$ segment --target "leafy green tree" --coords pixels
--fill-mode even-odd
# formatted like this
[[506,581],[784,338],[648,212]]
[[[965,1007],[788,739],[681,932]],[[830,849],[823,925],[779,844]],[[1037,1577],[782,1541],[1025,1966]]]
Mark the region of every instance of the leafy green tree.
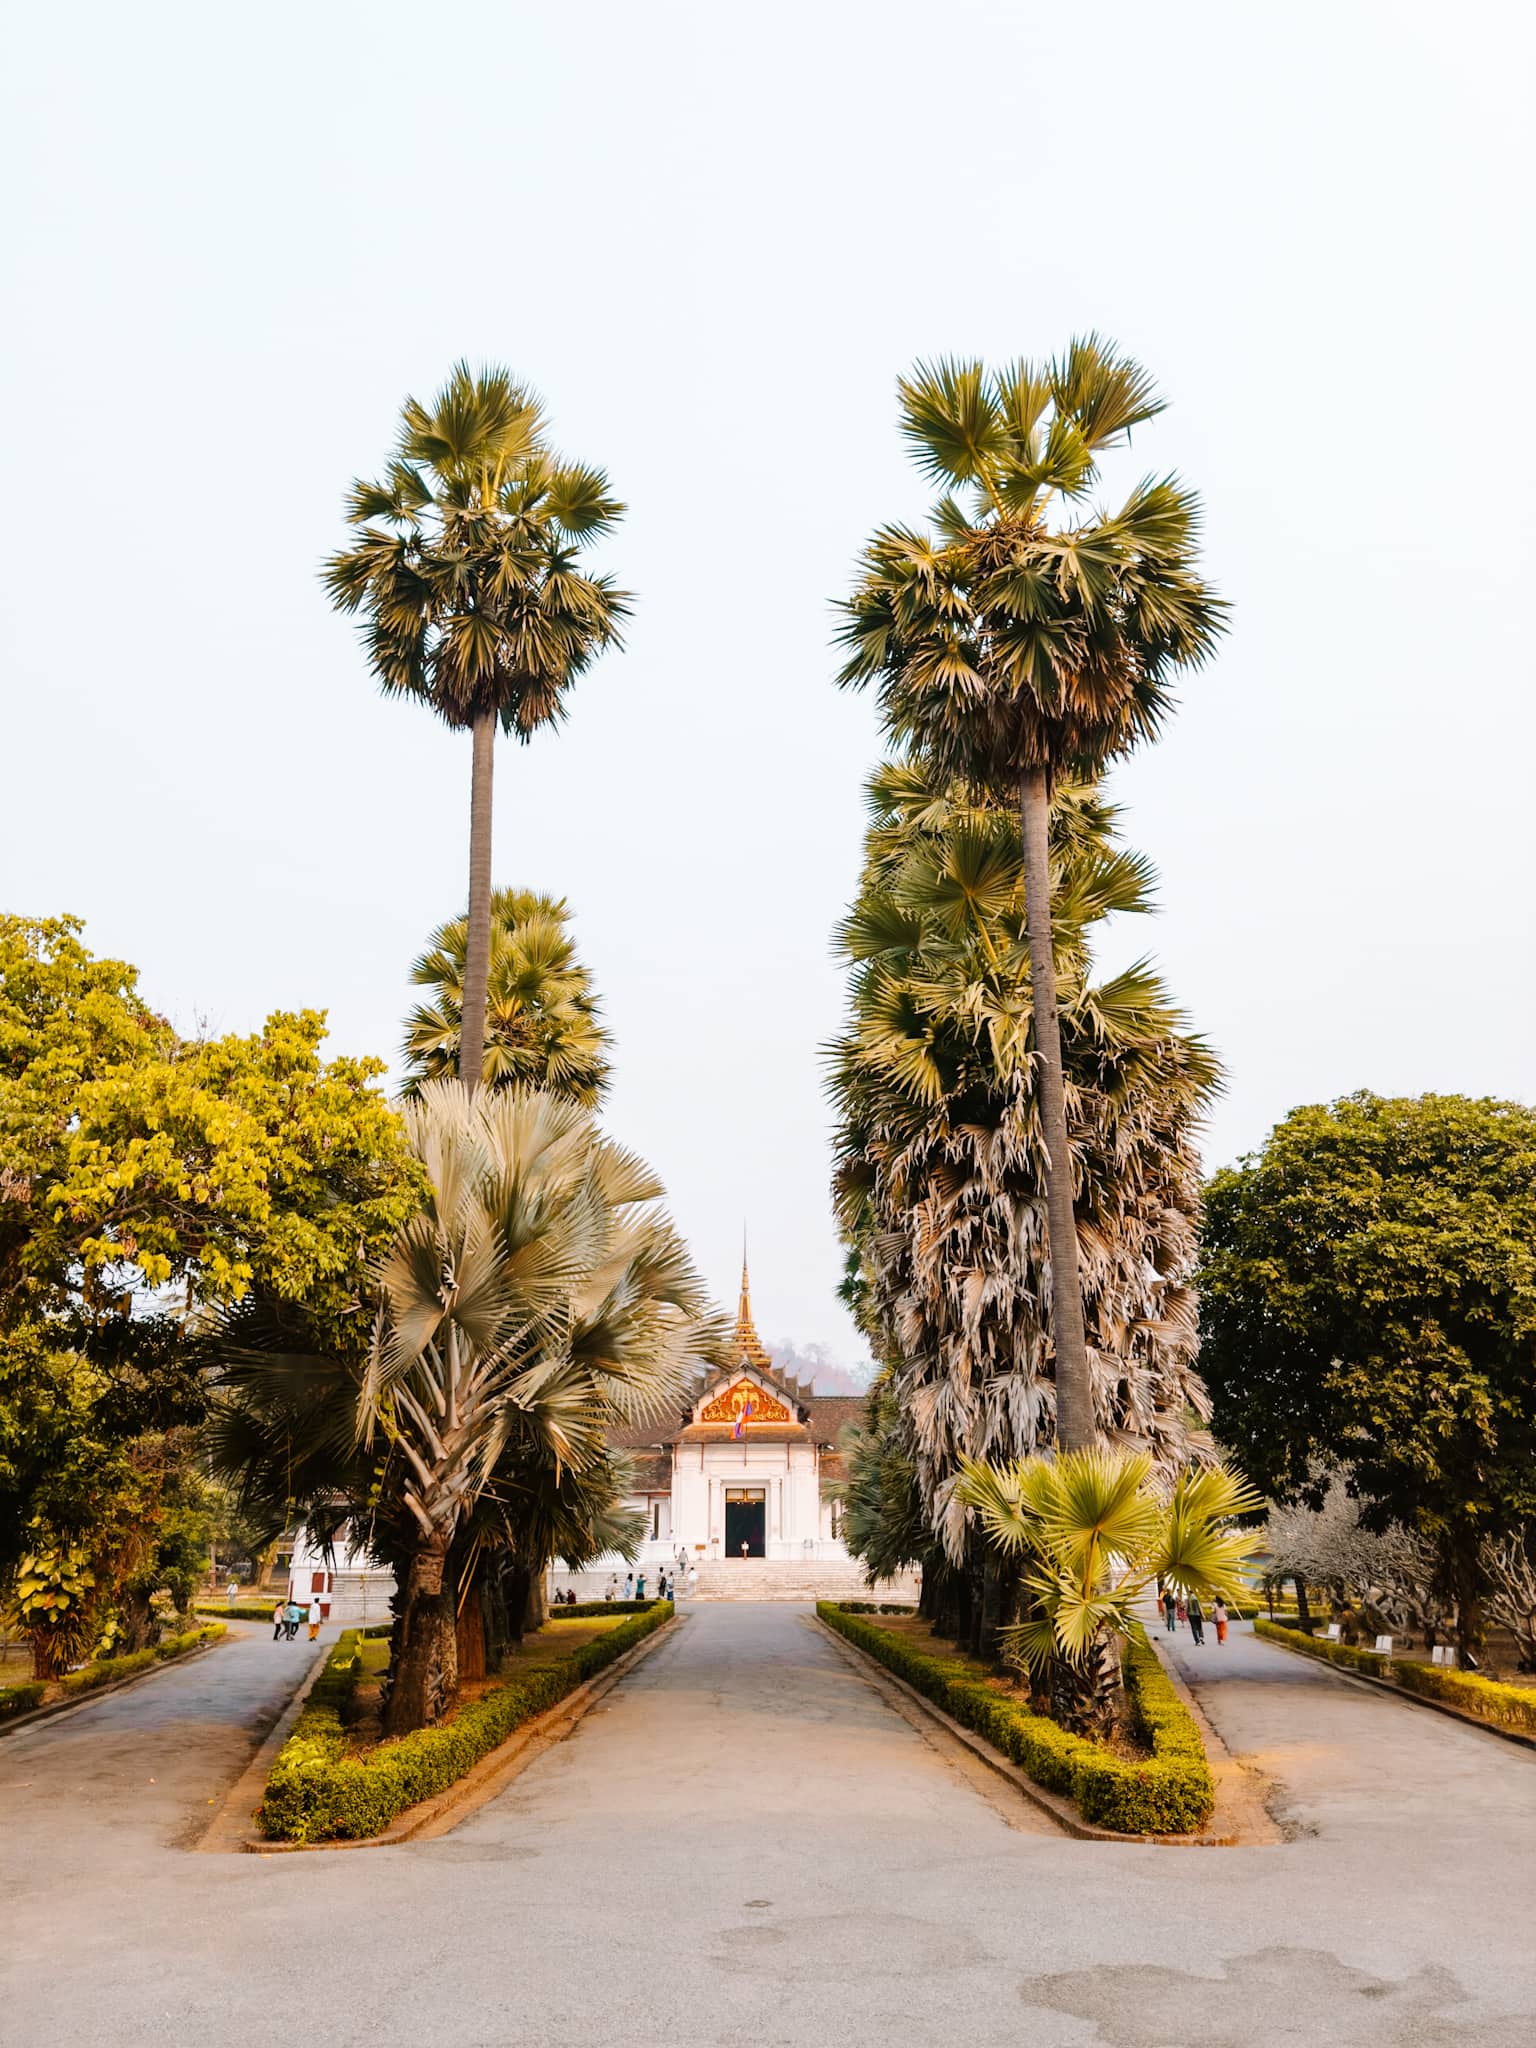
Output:
[[[492,898],[486,1021],[481,1079],[485,1086],[519,1085],[546,1089],[595,1108],[606,1091],[609,1070],[607,1038],[588,971],[575,952],[566,902],[529,891],[497,890]],[[412,981],[436,993],[411,1011],[406,1027],[407,1090],[458,1071],[468,930],[465,917],[443,924],[413,970]]]
[[339,609],[366,614],[365,642],[371,667],[385,692],[424,700],[448,725],[472,731],[469,897],[462,997],[461,1077],[472,1090],[481,1076],[491,941],[492,771],[497,724],[526,743],[539,728],[563,720],[569,687],[604,649],[616,645],[630,602],[611,580],[583,567],[582,546],[612,529],[623,511],[602,472],[561,459],[546,446],[542,404],[505,370],[458,365],[430,405],[406,399],[395,456],[379,482],[355,482],[346,510],[358,538],[325,564],[325,584]]
[[1343,1469],[1369,1528],[1400,1524],[1434,1539],[1457,1610],[1459,1647],[1474,1653],[1481,1630],[1480,1545],[1513,1532],[1536,1515],[1536,1111],[1515,1103],[1437,1095],[1393,1100],[1363,1092],[1330,1105],[1297,1108],[1274,1129],[1262,1150],[1210,1182],[1200,1275],[1202,1360],[1220,1435],[1267,1493],[1321,1506],[1331,1472]]
[[[887,730],[900,744],[917,747],[943,777],[977,785],[1018,807],[1025,872],[1041,1133],[1045,1144],[1059,1443],[1071,1449],[1094,1442],[1093,1394],[1079,1278],[1080,1244],[1073,1209],[1074,1168],[1057,1004],[1049,820],[1052,789],[1058,778],[1090,776],[1157,730],[1171,705],[1174,676],[1212,653],[1225,610],[1197,572],[1197,500],[1172,478],[1141,481],[1116,513],[1083,510],[1099,479],[1099,458],[1163,409],[1146,371],[1092,335],[1054,362],[1017,362],[995,371],[974,360],[922,365],[899,385],[902,431],[923,473],[944,490],[928,530],[888,525],[867,546],[853,597],[845,604],[843,684],[878,683]],[[1066,515],[1052,524],[1053,500]]]
[[204,1414],[204,1374],[188,1332],[202,1310],[258,1284],[306,1302],[330,1329],[369,1324],[359,1287],[362,1266],[416,1206],[420,1181],[400,1124],[378,1090],[381,1062],[319,1060],[320,1014],[277,1015],[255,1036],[184,1040],[140,998],[133,969],[89,954],[75,919],[0,918],[0,1590],[15,1577],[20,1561],[85,1557],[94,1601],[80,1628],[100,1630],[146,1572],[185,1577],[191,1431]]
[[[921,761],[887,764],[871,782],[872,823],[859,895],[839,937],[851,970],[851,1021],[833,1049],[832,1084],[838,1113],[836,1201],[856,1270],[850,1294],[879,1358],[889,1406],[870,1422],[868,1472],[857,1451],[849,1530],[859,1554],[896,1563],[881,1538],[862,1548],[875,1498],[884,1497],[905,1543],[913,1527],[906,1474],[915,1488],[929,1547],[921,1556],[926,1612],[960,1634],[995,1630],[1002,1591],[954,1489],[963,1460],[1025,1457],[1055,1441],[1045,1188],[1023,866],[1012,816],[997,800],[967,793]],[[1090,786],[1057,784],[1053,820],[1061,1013],[1070,1096],[1096,1431],[1118,1446],[1148,1450],[1170,1476],[1210,1447],[1199,1431],[1206,1397],[1194,1368],[1196,1318],[1190,1287],[1199,1204],[1198,1124],[1218,1079],[1216,1064],[1145,963],[1102,981],[1092,975],[1092,934],[1106,916],[1146,910],[1154,877],[1146,863],[1116,842],[1114,812]]]

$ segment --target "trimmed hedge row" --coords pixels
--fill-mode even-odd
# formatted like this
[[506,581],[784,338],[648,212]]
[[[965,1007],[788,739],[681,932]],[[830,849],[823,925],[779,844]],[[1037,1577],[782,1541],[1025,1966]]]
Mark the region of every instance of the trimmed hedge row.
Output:
[[0,1688],[0,1721],[29,1711],[41,1702],[46,1688],[42,1681],[28,1681]]
[[264,1601],[251,1601],[235,1604],[199,1600],[194,1603],[196,1614],[227,1620],[270,1621],[277,1597],[274,1593],[272,1599]]
[[855,1600],[850,1600],[839,1603],[844,1613],[863,1614],[880,1613],[884,1614],[911,1615],[917,1611],[911,1603],[892,1603]]
[[819,1602],[817,1612],[824,1621],[1014,1761],[1043,1788],[1072,1798],[1091,1825],[1128,1834],[1175,1834],[1199,1831],[1214,1809],[1214,1787],[1198,1730],[1142,1635],[1131,1641],[1126,1662],[1126,1679],[1135,1718],[1154,1754],[1138,1762],[1120,1758],[1099,1742],[1073,1734],[987,1684],[967,1661],[937,1657],[866,1621],[839,1603]]
[[1395,1684],[1400,1688],[1450,1706],[1474,1719],[1536,1737],[1536,1689],[1508,1685],[1471,1672],[1402,1660],[1395,1660],[1263,1621],[1254,1622],[1255,1633],[1286,1647]]
[[1254,1633],[1261,1638],[1274,1641],[1345,1669],[1365,1672],[1378,1677],[1390,1677],[1393,1667],[1385,1657],[1321,1636],[1317,1636],[1257,1617],[1253,1623]]
[[654,1600],[598,1600],[548,1607],[548,1620],[589,1618],[617,1614],[631,1614],[647,1612],[658,1603]]
[[343,1714],[361,1670],[356,1631],[348,1631],[338,1643],[273,1766],[256,1820],[267,1838],[299,1842],[364,1838],[381,1832],[401,1813],[455,1783],[526,1721],[547,1710],[673,1616],[671,1603],[656,1602],[585,1644],[524,1670],[514,1679],[460,1708],[448,1722],[380,1744],[361,1756],[347,1756]]

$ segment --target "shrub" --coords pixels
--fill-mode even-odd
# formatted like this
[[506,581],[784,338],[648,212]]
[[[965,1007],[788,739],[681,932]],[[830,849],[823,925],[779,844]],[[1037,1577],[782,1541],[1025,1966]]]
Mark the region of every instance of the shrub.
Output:
[[360,1671],[356,1631],[348,1631],[337,1645],[273,1767],[256,1821],[267,1838],[296,1841],[362,1838],[380,1833],[399,1813],[447,1789],[530,1718],[548,1709],[671,1617],[671,1603],[655,1602],[584,1644],[519,1671],[516,1677],[460,1708],[447,1723],[380,1744],[362,1755],[346,1756],[343,1715]]
[[269,1621],[277,1599],[276,1594],[264,1601],[249,1601],[236,1604],[198,1600],[194,1603],[196,1615],[229,1620]]
[[1536,1689],[1505,1684],[1470,1672],[1403,1661],[1392,1666],[1392,1675],[1402,1688],[1445,1703],[1488,1723],[1536,1737]]
[[0,1688],[0,1722],[29,1711],[41,1702],[46,1688],[43,1681],[31,1681]]
[[845,1613],[878,1613],[900,1615],[912,1615],[917,1611],[911,1603],[893,1603],[856,1600],[849,1600],[839,1603]]
[[653,1600],[628,1600],[617,1599],[580,1602],[573,1605],[550,1606],[547,1617],[553,1621],[645,1612],[658,1603]]
[[1392,1676],[1394,1668],[1387,1658],[1346,1644],[1273,1623],[1260,1616],[1253,1623],[1255,1635],[1350,1670],[1364,1672],[1379,1678]]
[[118,1657],[100,1660],[65,1675],[58,1682],[61,1690],[67,1694],[92,1690],[151,1667],[158,1662],[170,1661],[226,1634],[225,1624],[214,1622],[162,1641],[158,1645]]
[[868,1604],[820,1602],[817,1611],[824,1621],[1004,1754],[1047,1790],[1072,1797],[1090,1824],[1129,1834],[1170,1834],[1196,1831],[1209,1820],[1214,1804],[1214,1788],[1199,1731],[1140,1632],[1128,1650],[1126,1677],[1135,1719],[1154,1754],[1143,1762],[1123,1759],[1102,1744],[1069,1731],[984,1682],[967,1660],[941,1658],[859,1617]]

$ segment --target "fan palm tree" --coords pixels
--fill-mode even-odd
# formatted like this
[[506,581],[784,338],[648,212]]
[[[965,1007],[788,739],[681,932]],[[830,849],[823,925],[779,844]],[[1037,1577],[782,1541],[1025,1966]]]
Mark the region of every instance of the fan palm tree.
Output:
[[[528,891],[500,890],[493,893],[482,1080],[486,1086],[522,1085],[547,1089],[592,1108],[600,1102],[608,1084],[607,1036],[587,970],[576,954],[565,901]],[[412,982],[436,992],[412,1011],[406,1025],[407,1094],[422,1082],[459,1072],[468,922],[463,916],[443,924],[413,968]]]
[[[1099,458],[1163,408],[1146,371],[1091,335],[1051,363],[1017,362],[998,370],[956,359],[921,366],[899,384],[902,431],[922,471],[943,489],[930,529],[880,528],[865,551],[855,592],[844,606],[845,686],[877,681],[889,733],[921,750],[941,774],[996,792],[1017,805],[1025,873],[1040,1121],[1046,1149],[1057,1438],[1064,1448],[1086,1446],[1094,1436],[1054,958],[1049,813],[1054,781],[1091,774],[1156,731],[1170,706],[1173,677],[1212,653],[1225,609],[1196,572],[1197,502],[1171,477],[1138,483],[1117,513],[1080,510],[1099,477]],[[1051,522],[1052,500],[1065,507],[1066,518]]]
[[1104,1725],[1112,1716],[1120,1670],[1114,1647],[1134,1630],[1136,1605],[1156,1582],[1209,1601],[1241,1599],[1244,1591],[1243,1564],[1263,1540],[1263,1532],[1233,1528],[1231,1519],[1260,1509],[1263,1499],[1237,1474],[1221,1464],[1180,1475],[1169,1493],[1156,1489],[1152,1459],[1099,1447],[995,1465],[967,1460],[957,1488],[963,1502],[975,1510],[988,1540],[1007,1556],[1026,1559],[1022,1585],[1033,1612],[1001,1633],[1005,1654],[1039,1682],[1065,1676],[1068,1686],[1054,1688],[1070,1723]]
[[430,1196],[380,1267],[377,1331],[357,1399],[358,1440],[365,1448],[381,1437],[391,1451],[390,1480],[414,1529],[385,1725],[395,1733],[438,1719],[456,1691],[456,1591],[447,1573],[450,1551],[478,1505],[500,1490],[509,1497],[519,1463],[554,1477],[602,1464],[609,1427],[657,1416],[718,1347],[719,1333],[687,1251],[656,1206],[663,1189],[638,1159],[602,1137],[581,1107],[542,1091],[504,1090],[469,1098],[455,1083],[429,1082],[405,1112],[411,1143],[426,1169]]
[[[1056,1437],[1051,1369],[1044,1147],[1034,1058],[1025,879],[1016,830],[1004,808],[913,758],[884,766],[871,781],[872,820],[860,893],[839,937],[852,969],[850,1024],[832,1050],[832,1086],[838,1112],[835,1194],[844,1238],[859,1262],[854,1296],[891,1400],[866,1480],[870,1503],[885,1502],[901,1544],[911,1528],[905,1471],[909,1466],[932,1547],[923,1553],[925,1612],[979,1642],[998,1624],[973,1603],[986,1571],[955,1483],[964,1459],[1008,1460],[1047,1448]],[[1147,1452],[1169,1476],[1211,1449],[1199,1426],[1210,1407],[1194,1367],[1198,1335],[1191,1287],[1199,1197],[1198,1124],[1220,1075],[1145,963],[1098,983],[1091,976],[1091,934],[1106,915],[1146,910],[1154,878],[1147,863],[1117,844],[1114,811],[1089,784],[1057,783],[1052,822],[1065,1062],[1081,1181],[1078,1205],[1095,1433],[1124,1449]]]
[[419,697],[452,726],[472,731],[469,895],[462,998],[461,1078],[472,1093],[481,1076],[491,938],[492,771],[497,724],[526,743],[539,728],[562,721],[571,684],[605,648],[617,645],[630,603],[610,579],[583,568],[582,546],[612,529],[623,511],[601,471],[563,460],[546,446],[540,400],[502,368],[474,371],[461,362],[430,405],[406,399],[395,456],[378,482],[355,482],[346,509],[358,538],[326,561],[323,578],[335,605],[349,613],[366,612],[365,642],[371,667],[386,693]]
[[393,1566],[400,1591],[386,1726],[394,1734],[438,1720],[456,1694],[458,1618],[489,1560],[503,1553],[528,1584],[552,1555],[624,1533],[625,1464],[609,1450],[609,1430],[665,1412],[694,1373],[720,1359],[726,1335],[682,1242],[658,1206],[661,1185],[635,1157],[602,1137],[581,1105],[545,1092],[510,1088],[468,1096],[456,1080],[428,1081],[404,1111],[411,1145],[425,1172],[428,1195],[373,1274],[378,1313],[366,1352],[338,1360],[306,1347],[304,1313],[288,1305],[246,1304],[234,1310],[212,1340],[221,1387],[213,1435],[217,1462],[236,1482],[241,1501],[281,1527],[301,1508],[322,1541],[350,1521]]

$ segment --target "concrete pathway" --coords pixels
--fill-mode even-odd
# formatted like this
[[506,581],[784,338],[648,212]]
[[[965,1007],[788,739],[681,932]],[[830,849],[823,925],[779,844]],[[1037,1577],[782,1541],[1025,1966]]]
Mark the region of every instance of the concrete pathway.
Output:
[[1082,1844],[1009,1826],[993,1801],[887,1706],[792,1607],[701,1607],[563,1743],[454,1835],[397,1848],[283,1858],[187,1856],[171,1848],[176,1806],[95,1784],[87,1715],[0,1753],[7,1892],[0,1910],[0,2031],[28,2048],[299,2044],[321,2036],[333,2048],[597,2048],[683,2044],[1078,2048],[1505,2048],[1536,2035],[1531,1939],[1536,1762],[1520,1750],[1337,1682],[1282,1652],[1235,1638],[1204,1700],[1227,1740],[1281,1773],[1297,1839],[1272,1849],[1191,1850]]

